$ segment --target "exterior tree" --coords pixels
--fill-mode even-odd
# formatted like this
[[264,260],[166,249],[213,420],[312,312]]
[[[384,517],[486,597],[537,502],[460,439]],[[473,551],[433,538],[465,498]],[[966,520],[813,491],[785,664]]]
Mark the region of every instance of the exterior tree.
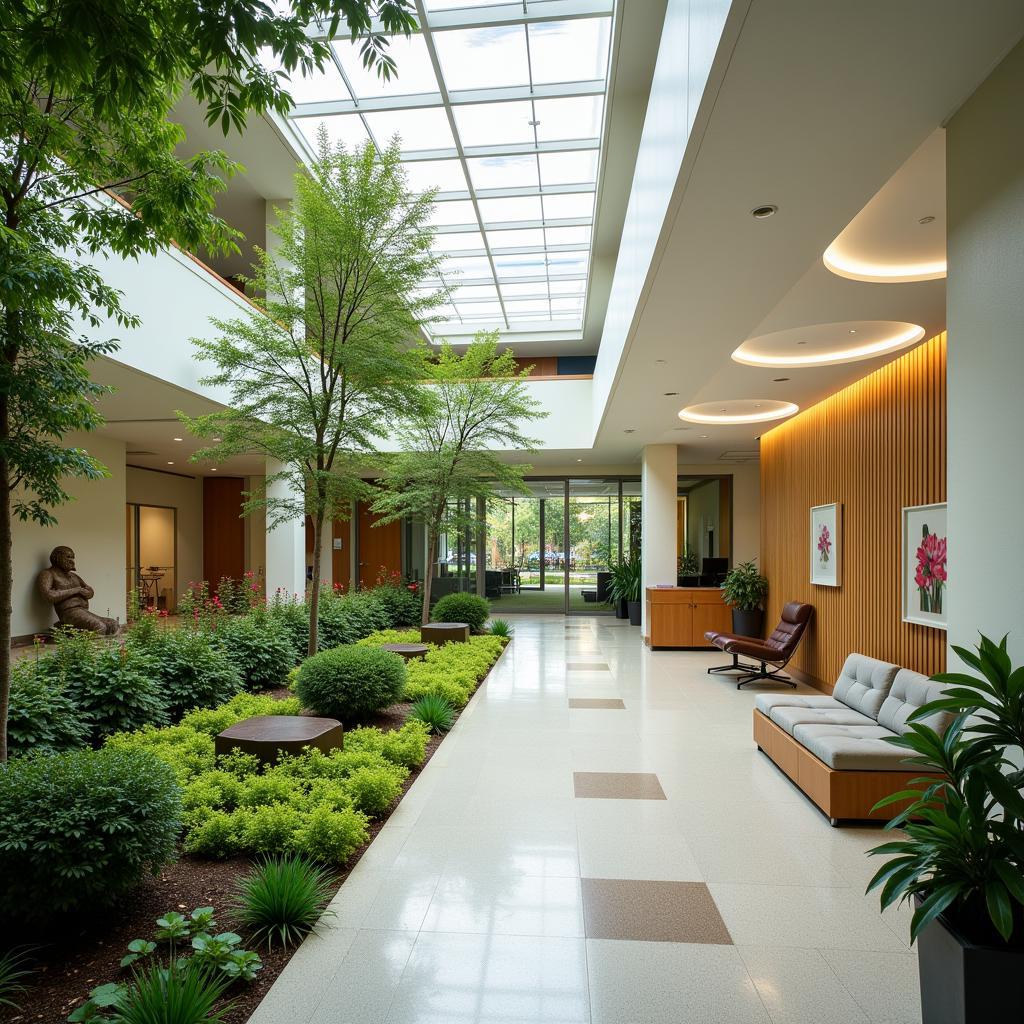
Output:
[[[266,295],[266,313],[255,309],[243,319],[213,322],[221,334],[214,340],[195,339],[199,357],[214,363],[217,369],[204,383],[228,388],[231,407],[196,419],[181,417],[193,434],[221,441],[196,453],[196,460],[259,452],[282,463],[283,469],[267,476],[267,489],[247,495],[245,512],[264,507],[269,526],[309,514],[314,528],[313,575],[310,597],[310,655],[316,652],[323,527],[330,519],[347,517],[350,500],[372,494],[360,475],[366,457],[402,411],[418,407],[424,370],[421,348],[411,345],[421,317],[442,300],[442,293],[423,292],[425,282],[437,273],[440,258],[432,252],[431,210],[434,193],[414,195],[408,191],[397,139],[379,156],[370,144],[350,155],[342,146],[332,151],[322,129],[318,157],[312,168],[296,175],[296,197],[290,210],[279,211],[275,255],[261,252],[252,283]],[[278,481],[287,482],[294,499],[272,496],[268,490]]]
[[429,621],[432,574],[441,534],[480,529],[474,513],[476,501],[469,501],[470,513],[464,511],[468,499],[490,496],[496,487],[526,491],[522,476],[530,467],[501,462],[500,451],[532,451],[536,443],[523,433],[525,424],[546,414],[526,392],[523,381],[529,370],[519,370],[511,352],[497,353],[497,333],[480,332],[460,357],[446,342],[437,361],[429,366],[427,397],[398,427],[399,453],[389,460],[384,477],[387,488],[372,505],[382,524],[407,516],[424,521],[427,533],[424,581],[423,623]]
[[[386,32],[410,32],[415,25],[411,0],[291,0],[289,15],[277,15],[261,0],[159,0],[142,6],[132,0],[80,0],[72,4],[11,0],[5,4],[0,32],[0,761],[5,760],[10,661],[12,517],[53,525],[55,508],[69,500],[64,478],[102,476],[105,469],[82,448],[64,446],[65,433],[93,430],[102,422],[94,403],[104,392],[89,380],[89,361],[116,348],[115,339],[97,340],[94,332],[136,326],[138,322],[88,260],[100,250],[132,258],[171,242],[216,253],[234,248],[237,236],[214,212],[214,195],[236,166],[221,152],[205,152],[183,161],[175,155],[185,133],[168,118],[173,105],[186,88],[204,108],[208,123],[241,129],[248,112],[288,108],[288,76],[309,72],[331,58],[328,42],[309,40],[304,26],[316,17],[333,33],[344,23],[353,36],[362,36],[364,61],[389,77],[395,70],[382,35],[370,31],[375,14]],[[265,71],[256,58],[262,52],[272,54],[278,69]]]

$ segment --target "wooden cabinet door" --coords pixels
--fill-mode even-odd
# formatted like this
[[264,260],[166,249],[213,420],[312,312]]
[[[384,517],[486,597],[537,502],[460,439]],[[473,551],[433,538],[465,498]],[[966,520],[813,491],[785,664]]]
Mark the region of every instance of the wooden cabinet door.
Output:
[[651,605],[650,642],[653,647],[665,647],[689,646],[692,627],[693,609],[689,602],[677,603],[660,603],[656,602]]
[[705,633],[709,631],[726,632],[731,631],[731,609],[723,603],[719,590],[714,590],[707,593],[694,595],[691,646],[706,646]]

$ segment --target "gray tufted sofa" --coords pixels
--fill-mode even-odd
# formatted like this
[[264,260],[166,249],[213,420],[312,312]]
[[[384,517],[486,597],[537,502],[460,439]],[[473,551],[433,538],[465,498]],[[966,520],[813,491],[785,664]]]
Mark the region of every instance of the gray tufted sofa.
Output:
[[[754,738],[760,748],[837,824],[840,820],[887,819],[897,812],[895,807],[872,813],[875,802],[898,790],[923,772],[906,762],[907,752],[886,740],[908,730],[908,717],[918,708],[941,695],[941,685],[920,674],[861,654],[850,654],[830,695],[759,694],[754,712]],[[931,715],[926,723],[941,734],[953,718],[948,714]]]

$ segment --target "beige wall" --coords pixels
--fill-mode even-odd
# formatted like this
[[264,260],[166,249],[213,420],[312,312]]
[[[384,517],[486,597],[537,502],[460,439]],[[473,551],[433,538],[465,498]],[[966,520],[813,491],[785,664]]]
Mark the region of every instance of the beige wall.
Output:
[[75,550],[79,575],[96,591],[89,608],[98,614],[125,619],[125,493],[125,443],[95,435],[67,435],[65,445],[84,447],[107,467],[111,477],[100,480],[69,480],[65,487],[75,500],[54,510],[59,525],[47,528],[15,520],[13,527],[13,563],[14,579],[12,633],[15,637],[33,634],[50,628],[56,622],[52,607],[36,593],[36,576],[49,564],[48,557],[53,547],[66,544]]
[[1024,492],[1024,475],[1021,471],[1021,386],[1024,381],[1024,288],[1024,135],[1021,131],[1021,111],[1024,106],[1024,43],[1019,43],[947,124],[948,521],[949,562],[948,641],[964,646],[975,644],[979,630],[995,640],[1008,633],[1010,650],[1016,663],[1024,659],[1024,550],[1019,538]]
[[180,596],[190,581],[200,581],[203,577],[203,513],[202,478],[168,473],[128,466],[126,473],[126,502],[175,508],[177,512],[176,596]]
[[[679,475],[731,475],[733,480],[733,527],[731,549],[732,565],[758,558],[760,551],[760,479],[758,462],[734,465],[718,463],[706,464],[679,464]],[[691,507],[690,516],[696,511]]]

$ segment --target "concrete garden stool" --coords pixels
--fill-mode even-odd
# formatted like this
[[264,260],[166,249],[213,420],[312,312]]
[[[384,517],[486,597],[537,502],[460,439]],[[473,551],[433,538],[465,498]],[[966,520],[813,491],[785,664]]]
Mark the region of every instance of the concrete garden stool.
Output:
[[468,642],[471,627],[465,623],[431,623],[420,626],[421,641],[425,644],[432,643],[440,646],[452,642]]
[[343,748],[343,727],[336,719],[297,716],[258,716],[239,722],[220,733],[215,739],[215,752],[218,757],[237,749],[256,756],[263,764],[277,763],[281,755],[300,755],[305,747],[312,747],[325,753]]
[[393,653],[400,655],[405,661],[416,660],[423,660],[430,649],[427,644],[421,643],[393,643],[381,645],[381,649]]

